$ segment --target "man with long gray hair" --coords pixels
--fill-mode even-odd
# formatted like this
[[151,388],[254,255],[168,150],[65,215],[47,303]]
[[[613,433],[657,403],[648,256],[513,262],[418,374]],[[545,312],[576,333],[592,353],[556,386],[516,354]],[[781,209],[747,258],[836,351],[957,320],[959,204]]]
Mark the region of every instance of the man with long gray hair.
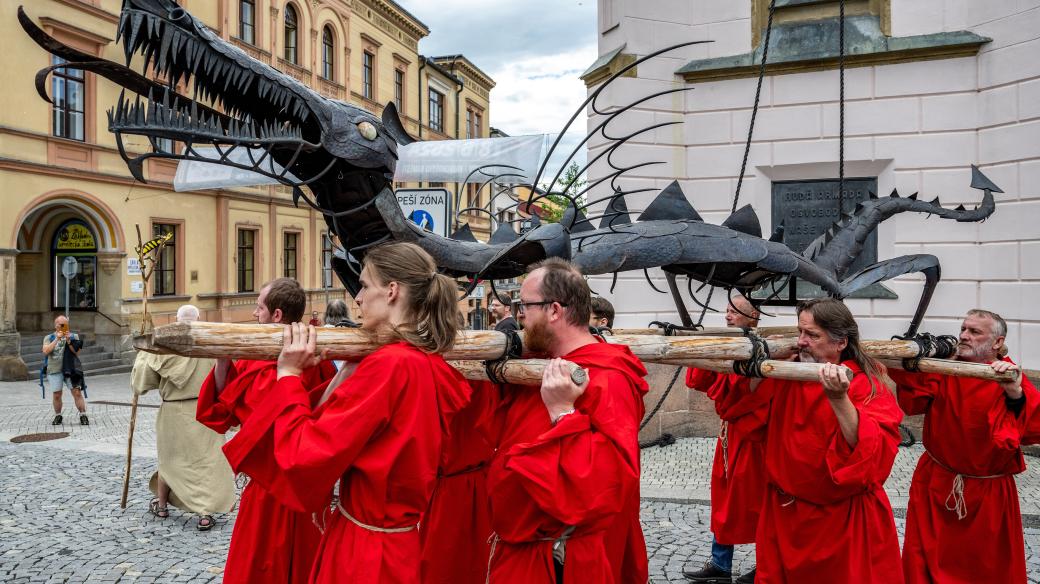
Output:
[[[140,396],[156,388],[163,399],[156,420],[156,438],[158,454],[158,468],[148,484],[156,497],[150,504],[151,513],[160,518],[169,517],[168,502],[181,509],[199,515],[197,526],[200,531],[207,531],[214,526],[213,514],[229,512],[235,501],[234,475],[221,450],[224,443],[224,437],[211,431],[194,419],[200,388],[214,365],[215,360],[139,352],[131,374],[132,390]],[[199,320],[199,311],[194,305],[183,305],[177,311],[177,323],[189,323]]]
[[[911,483],[903,555],[906,582],[1026,582],[1026,561],[1019,501],[1014,475],[1026,470],[1020,445],[1038,438],[1035,429],[1030,439],[1028,425],[1040,426],[1040,395],[1032,384],[1020,375],[1005,383],[945,375],[893,371],[900,405],[909,415],[925,414],[923,440],[926,451],[919,461]],[[1019,370],[1006,356],[1007,324],[999,314],[986,310],[969,310],[961,325],[955,359],[967,362],[990,364],[996,372]]]
[[[750,388],[755,399],[771,398],[766,429],[765,457],[767,488],[755,537],[757,562],[756,581],[785,583],[806,582],[847,582],[897,584],[903,582],[896,529],[891,507],[883,486],[892,468],[900,439],[898,425],[902,417],[883,365],[863,352],[858,327],[849,309],[839,300],[827,298],[803,302],[798,308],[798,360],[823,364],[818,383],[753,378]],[[842,364],[855,374],[851,381],[843,374]]]

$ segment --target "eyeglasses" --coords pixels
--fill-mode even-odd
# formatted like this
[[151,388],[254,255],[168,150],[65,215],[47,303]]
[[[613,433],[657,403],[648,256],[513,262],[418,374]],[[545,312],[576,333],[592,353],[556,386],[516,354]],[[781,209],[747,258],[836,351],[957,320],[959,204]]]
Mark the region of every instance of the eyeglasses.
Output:
[[516,304],[518,314],[519,313],[524,313],[527,307],[541,306],[550,305],[554,303],[558,303],[562,307],[567,307],[568,304],[559,302],[554,300],[544,300],[546,301],[530,302],[518,301]]

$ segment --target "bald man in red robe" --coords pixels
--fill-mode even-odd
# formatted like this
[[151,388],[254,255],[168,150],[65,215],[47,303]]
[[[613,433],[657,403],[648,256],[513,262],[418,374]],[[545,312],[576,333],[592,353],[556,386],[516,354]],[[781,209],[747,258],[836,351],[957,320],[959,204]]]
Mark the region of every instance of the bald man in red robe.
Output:
[[[903,416],[888,385],[883,366],[863,353],[855,320],[842,302],[827,298],[804,302],[798,307],[799,361],[824,363],[819,382],[800,382],[772,379],[752,380],[752,390],[771,392],[765,451],[768,486],[756,535],[757,583],[849,582],[881,584],[903,583],[897,535],[891,506],[883,487],[893,465],[900,438],[898,425]],[[837,364],[845,365],[855,373],[850,383]]]
[[[769,410],[769,391],[761,389],[751,395],[749,378],[735,374],[722,374],[690,367],[685,381],[688,387],[706,394],[713,402],[722,423],[715,450],[711,475],[711,530],[713,535],[711,559],[699,570],[683,572],[688,580],[704,584],[729,583],[732,577],[733,545],[754,543],[762,503],[766,494],[766,474],[764,454],[765,428]],[[759,311],[743,296],[736,296],[727,309],[725,319],[729,327],[752,328],[758,326]],[[752,569],[736,579],[736,584],[754,584],[756,571]]]
[[[554,258],[537,265],[521,285],[519,307],[524,315],[526,349],[571,361],[588,370],[590,380],[583,386],[576,385],[556,358],[548,367],[539,393],[529,388],[506,388],[500,410],[498,448],[489,470],[488,483],[494,530],[488,578],[492,584],[545,584],[590,582],[612,584],[647,581],[645,546],[638,520],[639,448],[637,434],[643,411],[642,398],[647,389],[643,364],[625,347],[603,343],[588,332],[591,294],[580,272],[571,263]],[[609,547],[605,537],[608,531],[614,532]]]
[[[322,535],[310,513],[300,513],[288,509],[259,484],[251,481],[242,492],[224,573],[224,583],[276,582],[281,583],[306,583]],[[199,422],[222,434],[246,421],[276,382],[276,361],[239,360],[233,363],[226,359],[220,359],[200,390],[196,416]],[[261,289],[253,315],[261,324],[293,322],[302,318],[306,305],[306,296],[296,280],[281,278],[266,285]],[[304,372],[304,385],[315,389],[311,394],[312,403],[316,403],[336,370],[330,363],[323,363]]]
[[[1026,470],[1021,444],[1032,441],[1027,434],[1030,423],[1040,426],[1040,395],[1032,384],[1021,376],[1011,383],[1000,383],[972,378],[898,371],[891,372],[897,384],[900,405],[909,415],[925,414],[923,440],[926,451],[920,458],[911,483],[903,557],[907,583],[1001,582],[1026,583],[1026,562],[1019,499],[1014,475]],[[1002,317],[988,310],[971,310],[961,324],[956,359],[968,362],[989,364],[999,372],[1019,369],[1008,359],[1000,359],[1008,326]]]

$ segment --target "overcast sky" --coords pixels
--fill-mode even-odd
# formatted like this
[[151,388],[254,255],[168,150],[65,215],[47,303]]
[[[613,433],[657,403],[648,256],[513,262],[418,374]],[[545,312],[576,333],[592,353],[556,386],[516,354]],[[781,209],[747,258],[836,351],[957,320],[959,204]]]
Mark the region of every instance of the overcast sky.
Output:
[[[491,94],[490,125],[512,135],[558,132],[586,97],[586,87],[578,77],[597,58],[596,35],[596,0],[398,0],[400,4],[428,26],[432,31],[419,45],[420,54],[434,56],[461,53],[494,79],[496,85]],[[572,146],[580,140],[585,127],[584,115],[578,119],[578,134],[569,134],[567,140]]]

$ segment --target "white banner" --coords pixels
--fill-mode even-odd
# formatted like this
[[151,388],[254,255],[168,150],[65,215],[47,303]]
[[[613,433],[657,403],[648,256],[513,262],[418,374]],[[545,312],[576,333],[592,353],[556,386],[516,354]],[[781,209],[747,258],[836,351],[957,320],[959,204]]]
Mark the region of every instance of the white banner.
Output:
[[[460,183],[467,180],[471,183],[482,184],[492,177],[501,174],[511,175],[495,179],[498,184],[529,184],[534,178],[547,150],[551,134],[540,134],[527,136],[457,140],[422,141],[398,147],[399,159],[394,177],[396,182],[439,182]],[[220,154],[213,147],[194,147],[196,154],[215,162],[181,160],[178,166],[174,181],[174,190],[178,192],[209,189],[279,184],[274,180],[257,173],[219,164]],[[228,161],[252,167],[252,160],[260,160],[264,153],[263,149],[247,149],[239,147],[232,150],[227,157]],[[263,159],[261,169],[279,175],[284,169],[269,156]],[[478,172],[474,170],[489,165],[497,165]],[[286,178],[298,181],[290,172]]]
[[[174,180],[174,190],[178,192],[210,189],[279,184],[277,181],[260,174],[217,163],[221,155],[212,147],[194,147],[193,151],[203,158],[214,159],[214,163],[199,161],[180,160]],[[247,149],[239,147],[229,152],[227,159],[231,162],[253,167],[253,162],[261,159],[264,155],[264,149]],[[260,167],[263,171],[279,174],[284,169],[269,156],[263,159]],[[293,181],[299,180],[289,172],[286,177]]]
[[[501,184],[526,184],[533,180],[547,148],[550,134],[462,140],[444,140],[415,142],[398,148],[399,160],[394,177],[394,181],[403,182],[427,181],[461,183],[476,169],[488,165],[504,165],[496,168],[488,168],[469,177],[468,182],[482,184],[493,176],[504,173],[517,174],[521,176],[507,176],[495,180]],[[510,169],[505,166],[512,166],[520,170]]]

